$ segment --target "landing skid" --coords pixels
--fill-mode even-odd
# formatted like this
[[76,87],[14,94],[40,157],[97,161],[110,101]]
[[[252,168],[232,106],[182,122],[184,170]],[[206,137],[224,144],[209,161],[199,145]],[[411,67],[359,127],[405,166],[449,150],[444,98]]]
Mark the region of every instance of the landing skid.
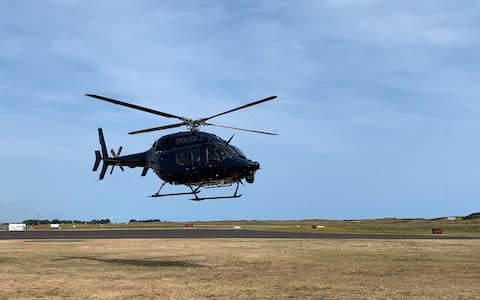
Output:
[[201,192],[201,188],[202,188],[204,184],[203,183],[198,186],[195,188],[189,185],[188,186],[191,190],[191,192],[174,193],[164,194],[160,194],[161,191],[164,186],[167,182],[164,182],[161,186],[157,193],[154,194],[149,196],[154,198],[159,197],[173,196],[186,195],[194,195],[194,198],[193,198],[189,200],[195,201],[199,201],[215,199],[227,199],[238,198],[242,196],[241,194],[238,194],[239,182],[237,182],[237,185],[234,194],[231,196],[226,196],[204,197],[200,197],[197,195]]
[[[196,197],[189,200],[195,201],[199,201],[215,199],[225,199],[238,198],[242,196],[241,194],[237,194],[239,186],[239,184],[237,181],[237,186],[235,190],[234,195],[230,196],[225,196],[207,197],[198,197],[196,192],[194,195]],[[192,191],[193,193],[193,188]]]
[[201,185],[194,189],[191,187],[190,187],[192,191],[190,192],[174,193],[164,194],[160,194],[161,191],[164,186],[167,182],[163,182],[163,183],[159,189],[156,194],[151,195],[151,197],[162,197],[169,196],[188,195],[195,195],[199,193],[200,191]]
[[151,197],[164,197],[169,196],[186,195],[195,195],[199,193],[201,191],[196,191],[198,192],[186,192],[178,193],[162,194],[157,194],[157,193],[150,196]]
[[226,199],[239,198],[243,195],[239,194],[238,195],[226,196],[208,197],[198,197],[190,199],[190,200],[195,201],[199,201],[215,199]]

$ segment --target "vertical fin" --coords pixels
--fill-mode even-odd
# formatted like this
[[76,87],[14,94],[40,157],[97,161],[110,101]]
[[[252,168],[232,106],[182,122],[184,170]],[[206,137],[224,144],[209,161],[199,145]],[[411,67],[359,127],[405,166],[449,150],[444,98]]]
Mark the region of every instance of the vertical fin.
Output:
[[99,138],[100,143],[103,157],[102,158],[104,161],[101,172],[99,178],[99,180],[103,180],[107,170],[109,164],[106,161],[105,163],[105,159],[108,159],[108,153],[104,137],[102,128],[98,128]]
[[108,158],[108,152],[107,150],[105,141],[102,128],[98,128],[99,138],[99,139],[101,146],[102,154],[104,159],[107,158]]
[[95,152],[96,160],[95,158],[95,163],[93,169],[93,171],[97,171],[98,168],[102,158],[101,155],[100,151],[96,150]]

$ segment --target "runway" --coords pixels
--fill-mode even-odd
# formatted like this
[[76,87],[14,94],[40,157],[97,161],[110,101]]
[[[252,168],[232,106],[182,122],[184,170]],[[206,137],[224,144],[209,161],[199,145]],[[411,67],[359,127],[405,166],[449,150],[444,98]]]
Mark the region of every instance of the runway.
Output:
[[479,239],[474,237],[435,235],[410,235],[388,234],[365,234],[343,233],[314,233],[292,232],[266,231],[235,229],[175,229],[145,230],[56,230],[14,232],[0,231],[0,240],[75,240],[98,239],[134,239],[132,238],[145,239],[180,238],[269,238],[292,239],[379,239],[394,240],[417,239],[442,240],[467,239]]

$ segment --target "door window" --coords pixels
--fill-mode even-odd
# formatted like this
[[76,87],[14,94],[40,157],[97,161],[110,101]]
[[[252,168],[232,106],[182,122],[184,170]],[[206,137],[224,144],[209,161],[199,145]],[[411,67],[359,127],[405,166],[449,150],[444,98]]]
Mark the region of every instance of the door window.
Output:
[[190,151],[186,150],[181,151],[177,152],[176,157],[176,161],[177,165],[184,166],[186,166],[190,164]]
[[207,159],[208,163],[217,163],[221,161],[220,157],[215,146],[207,146]]
[[202,164],[202,158],[205,154],[205,153],[201,147],[196,147],[191,150],[191,157],[192,165],[194,166],[198,166]]

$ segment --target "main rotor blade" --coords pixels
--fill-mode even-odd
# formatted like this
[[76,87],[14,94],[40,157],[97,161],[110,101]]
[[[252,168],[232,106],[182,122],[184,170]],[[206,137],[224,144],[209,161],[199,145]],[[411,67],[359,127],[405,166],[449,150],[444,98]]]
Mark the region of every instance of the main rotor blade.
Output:
[[174,128],[186,125],[183,121],[182,123],[179,123],[168,125],[157,127],[140,130],[129,132],[129,134],[136,134],[145,133],[149,132],[162,130]]
[[266,98],[249,103],[241,106],[224,112],[211,116],[207,118],[202,119],[202,121],[206,121],[213,118],[229,113],[242,109],[252,106],[268,101],[272,100],[277,98],[277,96],[271,96]]
[[210,123],[205,123],[205,125],[209,125],[219,127],[232,129],[244,131],[257,133],[269,135],[278,135],[278,133],[274,133],[261,131],[246,129],[239,128],[227,126],[222,125],[218,125]]
[[111,103],[119,105],[138,110],[158,115],[169,118],[174,118],[182,120],[184,120],[184,118],[174,115],[155,110],[137,105],[128,103],[126,102],[106,97],[93,94],[84,94],[87,96],[101,100]]

